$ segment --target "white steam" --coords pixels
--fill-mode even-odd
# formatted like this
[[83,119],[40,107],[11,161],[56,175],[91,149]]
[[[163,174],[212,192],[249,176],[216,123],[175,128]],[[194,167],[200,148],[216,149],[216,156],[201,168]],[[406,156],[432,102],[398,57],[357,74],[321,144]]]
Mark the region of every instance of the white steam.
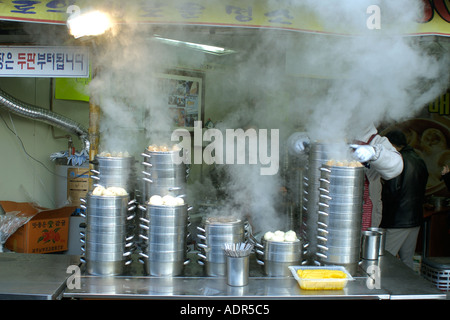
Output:
[[[353,0],[337,2],[333,0],[291,0],[290,3],[315,16],[325,30],[331,30],[341,35],[313,34],[264,30],[234,29],[224,35],[238,52],[234,55],[207,59],[203,54],[196,52],[183,55],[184,66],[189,66],[189,62],[195,61],[195,68],[201,68],[202,63],[209,63],[216,67],[205,71],[206,95],[205,113],[214,115],[220,129],[256,127],[262,129],[280,129],[280,161],[283,161],[285,142],[292,131],[307,131],[312,140],[342,140],[355,138],[372,123],[395,122],[411,118],[449,86],[449,53],[436,51],[436,43],[412,36],[401,36],[405,31],[414,32],[411,27],[422,13],[422,0]],[[154,76],[167,68],[180,65],[180,52],[147,41],[151,34],[150,28],[141,25],[125,27],[113,38],[98,44],[97,73],[89,88],[102,110],[101,143],[103,148],[110,149],[119,144],[135,148],[139,153],[146,145],[134,139],[130,129],[143,128],[146,140],[169,139],[173,125],[165,107],[167,97],[159,89]],[[284,195],[280,190],[284,183],[280,174],[273,176],[261,176],[259,165],[224,165],[227,206],[220,209],[221,215],[235,214],[246,216],[262,230],[275,230],[283,227],[284,213],[279,210]],[[381,7],[381,29],[369,30],[366,24],[369,15],[366,11],[371,4]],[[214,44],[221,39],[219,27],[217,33],[202,32],[202,42]],[[173,37],[182,40],[192,35],[180,32]],[[212,185],[206,175],[207,189]],[[203,192],[194,192],[200,198]],[[192,187],[200,188],[195,182]]]

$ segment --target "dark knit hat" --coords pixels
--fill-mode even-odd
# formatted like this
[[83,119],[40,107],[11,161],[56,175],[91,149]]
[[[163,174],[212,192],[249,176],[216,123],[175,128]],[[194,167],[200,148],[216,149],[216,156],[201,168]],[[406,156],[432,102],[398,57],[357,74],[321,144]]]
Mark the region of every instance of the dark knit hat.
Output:
[[389,140],[391,143],[397,146],[406,146],[407,144],[407,140],[406,136],[402,131],[398,130],[392,130],[385,135]]

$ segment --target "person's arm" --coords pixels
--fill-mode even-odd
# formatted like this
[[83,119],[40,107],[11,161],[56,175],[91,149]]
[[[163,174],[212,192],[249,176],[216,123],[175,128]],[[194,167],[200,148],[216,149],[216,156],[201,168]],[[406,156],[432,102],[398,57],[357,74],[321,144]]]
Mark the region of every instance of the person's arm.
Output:
[[371,169],[377,171],[384,180],[389,180],[398,176],[403,171],[403,160],[401,155],[392,145],[387,138],[377,135],[369,145],[350,145],[354,149],[354,155],[356,159],[363,163],[368,163]]
[[370,162],[372,168],[377,171],[384,180],[390,180],[398,176],[402,173],[403,169],[403,160],[401,155],[389,142],[387,138],[381,137],[380,143],[373,144],[376,154],[376,158]]

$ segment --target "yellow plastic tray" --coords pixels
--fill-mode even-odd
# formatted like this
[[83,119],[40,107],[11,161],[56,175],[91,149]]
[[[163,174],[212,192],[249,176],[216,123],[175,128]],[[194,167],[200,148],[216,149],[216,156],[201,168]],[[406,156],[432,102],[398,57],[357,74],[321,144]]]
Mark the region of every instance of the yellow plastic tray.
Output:
[[[289,268],[294,277],[297,281],[301,289],[308,290],[340,290],[344,289],[347,284],[348,280],[354,280],[344,267],[340,266],[310,266],[312,267],[304,266],[289,266]],[[297,273],[298,270],[315,270],[313,269],[328,270],[336,270],[344,272],[347,278],[324,278],[312,279],[300,278]]]

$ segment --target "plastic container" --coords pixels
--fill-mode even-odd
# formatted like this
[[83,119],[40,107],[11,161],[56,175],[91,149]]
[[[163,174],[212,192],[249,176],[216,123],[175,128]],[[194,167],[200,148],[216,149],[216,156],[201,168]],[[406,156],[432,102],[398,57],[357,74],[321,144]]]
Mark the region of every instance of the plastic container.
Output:
[[[299,266],[288,266],[294,277],[297,281],[301,289],[306,290],[340,290],[344,289],[347,284],[348,280],[354,280],[344,267],[338,266],[319,266],[315,267]],[[336,270],[344,272],[346,276],[345,278],[325,278],[313,279],[301,278],[297,273],[298,270],[315,270],[313,269],[319,270],[336,271]]]

